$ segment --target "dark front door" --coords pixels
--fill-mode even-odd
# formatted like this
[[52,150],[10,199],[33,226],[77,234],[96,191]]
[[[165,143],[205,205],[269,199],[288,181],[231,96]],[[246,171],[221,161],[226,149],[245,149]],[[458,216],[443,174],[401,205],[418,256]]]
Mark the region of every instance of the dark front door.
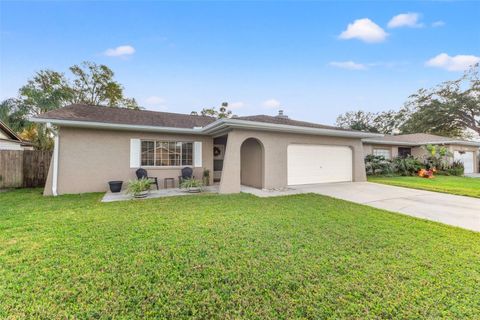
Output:
[[405,158],[411,155],[411,148],[403,147],[399,147],[398,150],[398,156],[402,158]]

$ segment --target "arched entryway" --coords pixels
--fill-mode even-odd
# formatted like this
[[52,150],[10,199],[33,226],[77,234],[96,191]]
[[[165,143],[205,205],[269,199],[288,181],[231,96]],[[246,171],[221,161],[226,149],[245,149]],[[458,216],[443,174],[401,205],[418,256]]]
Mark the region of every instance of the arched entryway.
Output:
[[252,138],[248,138],[242,143],[241,148],[241,184],[261,189],[264,185],[264,152],[262,143],[258,139]]

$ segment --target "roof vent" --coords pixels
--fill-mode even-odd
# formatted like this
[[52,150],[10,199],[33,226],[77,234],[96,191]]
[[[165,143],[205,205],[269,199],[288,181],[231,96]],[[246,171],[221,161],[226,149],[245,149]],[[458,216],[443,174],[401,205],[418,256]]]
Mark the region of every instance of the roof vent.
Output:
[[288,119],[288,116],[284,114],[284,111],[283,110],[279,110],[278,113],[277,117],[280,118],[284,119]]

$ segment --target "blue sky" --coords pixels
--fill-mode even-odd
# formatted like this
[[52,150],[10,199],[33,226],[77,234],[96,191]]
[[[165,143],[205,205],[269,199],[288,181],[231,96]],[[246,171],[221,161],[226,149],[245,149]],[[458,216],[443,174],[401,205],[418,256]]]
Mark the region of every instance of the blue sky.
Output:
[[91,1],[9,2],[1,1],[0,6],[0,99],[15,96],[18,90],[35,71],[47,68],[66,72],[68,67],[86,60],[108,65],[115,71],[117,80],[124,85],[126,95],[137,99],[140,104],[148,109],[175,112],[188,112],[228,101],[239,115],[264,113],[274,115],[280,107],[292,118],[329,124],[334,123],[338,113],[359,109],[375,111],[400,108],[407,97],[421,87],[429,87],[445,80],[458,78],[465,66],[480,59],[480,2],[470,2],[358,2],[163,2]]

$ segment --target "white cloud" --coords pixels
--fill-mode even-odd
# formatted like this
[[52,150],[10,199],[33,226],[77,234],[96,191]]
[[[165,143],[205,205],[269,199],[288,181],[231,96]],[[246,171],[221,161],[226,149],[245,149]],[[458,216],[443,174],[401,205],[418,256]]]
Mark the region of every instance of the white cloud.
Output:
[[166,100],[166,99],[163,98],[158,96],[151,96],[145,99],[145,103],[150,106],[159,106],[165,104]]
[[341,39],[352,39],[356,38],[368,43],[381,42],[385,40],[388,35],[383,29],[371,20],[366,18],[356,20],[352,23],[348,24],[347,29],[340,34],[339,37]]
[[273,99],[269,99],[263,102],[263,106],[266,108],[275,109],[275,108],[279,108],[281,104],[280,103],[278,100],[271,98]]
[[432,27],[440,27],[445,26],[446,23],[444,21],[438,20],[440,21],[436,21],[432,23]]
[[335,67],[351,70],[365,70],[367,69],[366,65],[360,63],[356,63],[352,61],[335,62],[334,60],[334,62],[330,62],[329,65]]
[[239,102],[228,103],[230,104],[228,106],[230,110],[233,110],[243,108],[245,106],[244,102],[239,101]]
[[435,67],[445,69],[449,71],[463,71],[472,65],[480,62],[480,57],[472,55],[462,55],[450,56],[446,53],[442,53],[427,61],[425,64],[430,67]]
[[123,45],[115,48],[111,48],[107,49],[104,53],[106,56],[115,57],[124,57],[129,55],[133,55],[135,52],[136,51],[135,48],[129,45]]
[[402,13],[404,14],[399,14],[395,16],[389,21],[387,26],[390,28],[408,27],[413,28],[423,27],[423,24],[419,23],[420,14],[416,13]]

